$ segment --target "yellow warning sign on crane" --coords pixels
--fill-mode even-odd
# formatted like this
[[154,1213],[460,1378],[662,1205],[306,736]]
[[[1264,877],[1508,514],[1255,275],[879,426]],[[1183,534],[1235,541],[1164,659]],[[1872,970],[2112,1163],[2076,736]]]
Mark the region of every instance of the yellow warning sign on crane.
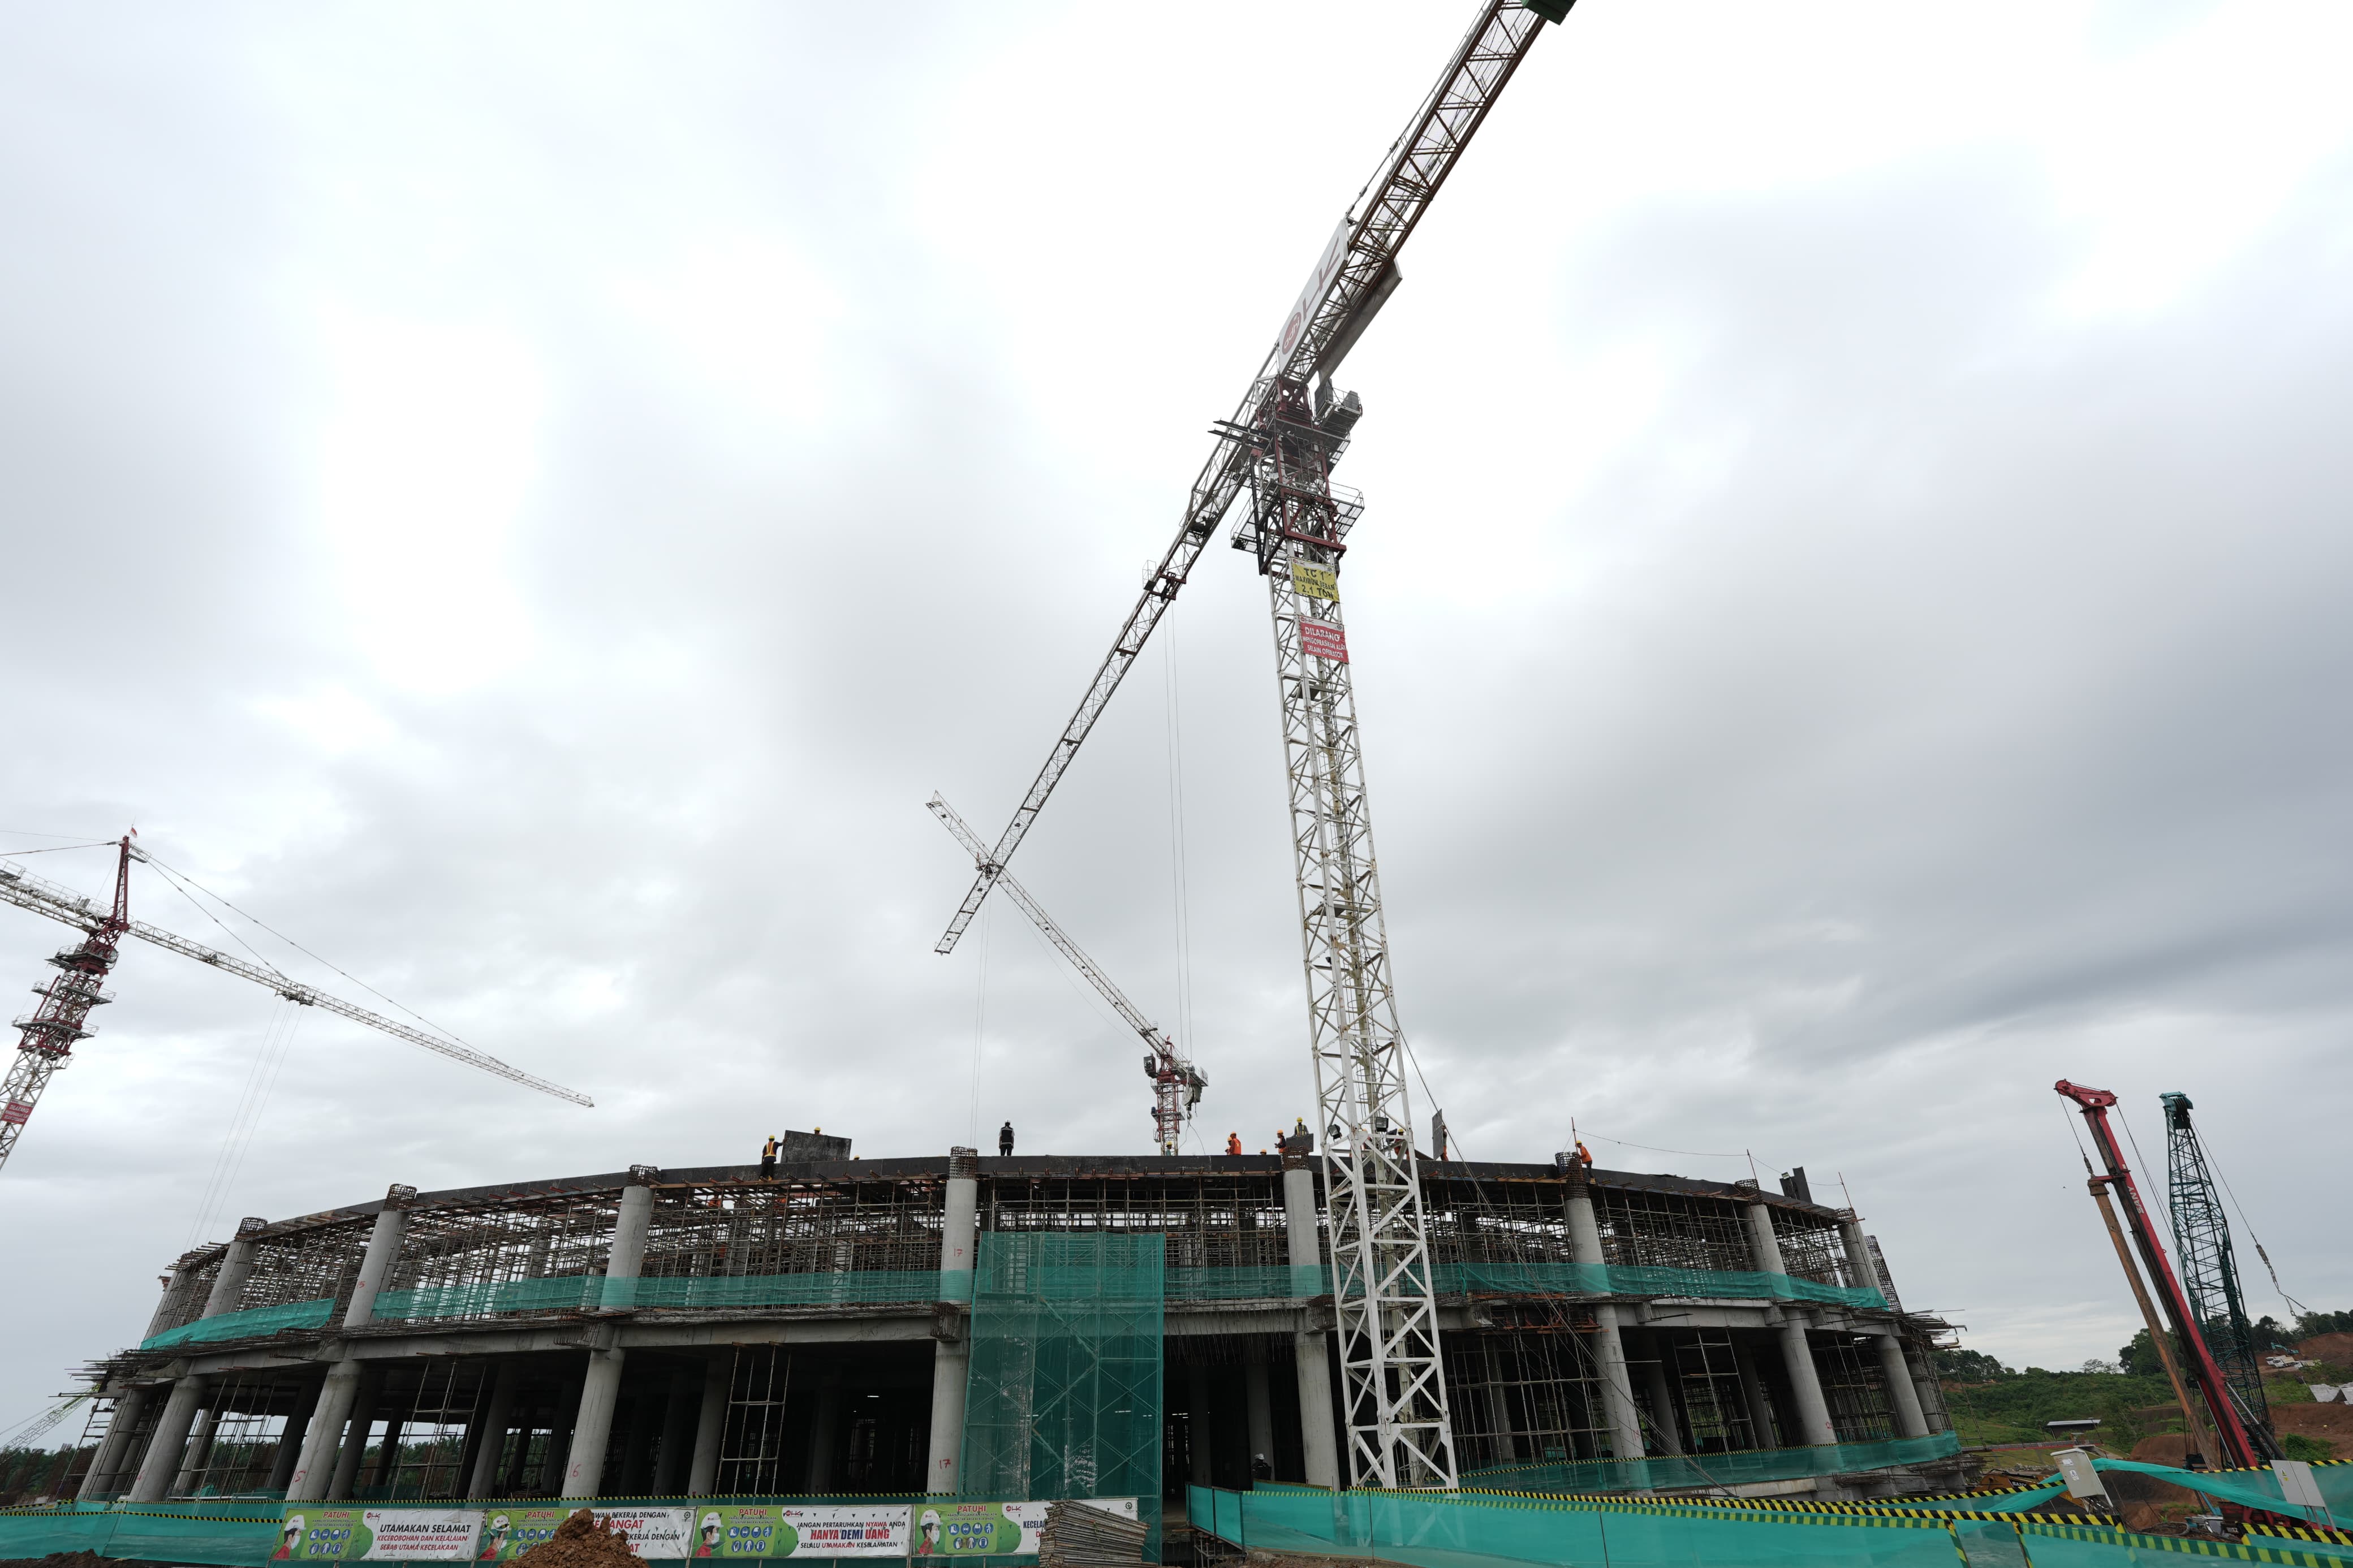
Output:
[[1290,561],[1291,577],[1295,593],[1321,600],[1336,602],[1337,597],[1336,565],[1316,563],[1295,552]]

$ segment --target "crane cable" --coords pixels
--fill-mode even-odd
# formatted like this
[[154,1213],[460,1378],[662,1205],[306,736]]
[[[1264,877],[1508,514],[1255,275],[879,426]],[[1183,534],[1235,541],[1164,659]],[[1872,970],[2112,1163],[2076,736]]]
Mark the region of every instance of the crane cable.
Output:
[[2277,1293],[2284,1303],[2300,1318],[2310,1315],[2310,1310],[2286,1292],[2268,1255],[2244,1210],[2213,1157],[2210,1146],[2201,1139],[2201,1148],[2205,1151],[2208,1163],[2248,1231],[2250,1240],[2265,1267]]
[[170,877],[177,878],[322,965],[398,1011],[404,1013],[453,1042],[475,1049],[459,1035],[402,1004],[305,947],[224,897],[206,888],[186,874],[164,864],[147,848],[139,849],[140,857]]
[[185,1247],[192,1248],[201,1244],[205,1234],[217,1220],[249,1155],[262,1116],[281,1074],[305,1009],[289,998],[280,998],[266,1026],[199,1203]]

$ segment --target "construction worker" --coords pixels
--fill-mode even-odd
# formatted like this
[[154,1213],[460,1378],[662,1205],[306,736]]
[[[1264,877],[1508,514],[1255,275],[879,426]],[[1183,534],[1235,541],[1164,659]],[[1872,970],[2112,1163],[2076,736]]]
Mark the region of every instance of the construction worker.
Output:
[[1291,1136],[1291,1142],[1284,1152],[1302,1156],[1314,1152],[1314,1143],[1313,1131],[1308,1129],[1303,1117],[1295,1119],[1295,1124]]
[[780,1145],[779,1140],[774,1135],[770,1135],[762,1147],[759,1173],[762,1180],[774,1179]]
[[1015,1131],[1008,1119],[1001,1127],[998,1136],[998,1144],[1000,1156],[1010,1156],[1014,1150],[1015,1142]]
[[1582,1166],[1589,1171],[1593,1166],[1593,1157],[1580,1138],[1576,1143],[1576,1158]]
[[1240,1156],[1244,1152],[1238,1131],[1229,1131],[1226,1152],[1230,1156]]

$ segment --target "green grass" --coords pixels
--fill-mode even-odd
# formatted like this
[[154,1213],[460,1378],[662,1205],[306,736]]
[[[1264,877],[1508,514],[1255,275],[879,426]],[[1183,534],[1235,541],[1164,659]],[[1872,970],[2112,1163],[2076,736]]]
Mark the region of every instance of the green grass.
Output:
[[1976,1384],[1945,1384],[1946,1400],[1965,1444],[2021,1443],[2048,1439],[2043,1424],[2050,1420],[2096,1417],[2103,1423],[2090,1436],[2110,1451],[2126,1453],[2145,1436],[2179,1429],[2178,1410],[2168,1418],[2156,1418],[2147,1413],[2173,1403],[2170,1384],[2162,1375],[2051,1372],[2031,1368],[2018,1374]]

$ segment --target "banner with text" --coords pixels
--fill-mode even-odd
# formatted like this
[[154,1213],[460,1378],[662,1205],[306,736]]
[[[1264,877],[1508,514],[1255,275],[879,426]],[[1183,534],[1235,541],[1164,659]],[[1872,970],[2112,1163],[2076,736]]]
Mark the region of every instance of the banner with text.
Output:
[[472,1561],[484,1515],[472,1510],[387,1510],[289,1504],[283,1512],[280,1541],[270,1561],[391,1562],[396,1561]]
[[[1042,1501],[1011,1501],[1008,1502],[948,1502],[915,1505],[916,1530],[910,1557],[1037,1555],[1049,1503]],[[1086,1499],[1090,1505],[1134,1521],[1137,1516],[1137,1499]]]

